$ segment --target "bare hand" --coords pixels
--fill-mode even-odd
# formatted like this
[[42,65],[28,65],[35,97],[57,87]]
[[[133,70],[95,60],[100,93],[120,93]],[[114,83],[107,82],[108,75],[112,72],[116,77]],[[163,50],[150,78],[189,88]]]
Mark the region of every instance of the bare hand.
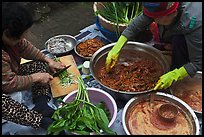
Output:
[[33,73],[35,74],[31,74],[31,75],[33,79],[34,84],[36,82],[43,84],[47,84],[53,79],[53,75],[52,77],[49,73]]
[[56,62],[53,60],[51,60],[51,62],[50,60],[48,64],[52,72],[56,72],[58,70],[62,69],[66,67],[62,62]]
[[46,56],[45,55],[45,60],[48,64],[50,69],[52,72],[56,72],[58,70],[62,69],[66,67],[62,62],[57,62],[50,58]]

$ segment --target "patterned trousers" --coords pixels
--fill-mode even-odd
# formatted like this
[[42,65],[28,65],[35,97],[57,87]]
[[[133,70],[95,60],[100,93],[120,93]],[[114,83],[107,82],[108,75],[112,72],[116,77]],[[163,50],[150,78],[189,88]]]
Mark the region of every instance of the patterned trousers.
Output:
[[[9,95],[5,94],[2,94],[2,118],[9,121],[19,124],[27,126],[32,126],[33,128],[37,128],[40,126],[40,122],[43,116],[39,113],[33,110],[28,109],[27,107],[12,99]],[[49,72],[47,65],[45,62],[37,61],[33,61],[35,62],[30,62],[23,64],[20,65],[18,75],[27,75],[38,72]],[[40,95],[44,95],[48,96],[50,91],[50,86],[48,85],[33,84],[31,88],[33,96],[33,101]],[[48,102],[50,99],[51,98],[48,98]]]

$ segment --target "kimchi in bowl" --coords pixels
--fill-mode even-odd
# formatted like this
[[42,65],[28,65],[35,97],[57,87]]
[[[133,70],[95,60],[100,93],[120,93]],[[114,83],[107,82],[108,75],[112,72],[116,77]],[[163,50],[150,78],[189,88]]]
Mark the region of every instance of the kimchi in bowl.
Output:
[[156,83],[160,79],[158,78],[169,70],[169,66],[166,59],[160,51],[155,48],[143,43],[135,42],[127,42],[120,52],[117,62],[114,68],[108,73],[105,69],[105,61],[108,53],[116,43],[112,43],[107,45],[101,48],[95,52],[90,61],[90,70],[95,80],[99,82],[105,90],[109,92],[113,97],[117,98],[117,100],[128,100],[135,95],[146,93],[152,91]]
[[179,98],[189,105],[195,112],[197,114],[201,116],[202,114],[202,73],[201,71],[197,71],[197,72],[194,76],[194,77],[187,76],[182,80],[175,83],[170,87],[171,93],[175,96]]
[[99,49],[105,45],[101,40],[96,38],[91,38],[93,39],[84,40],[86,41],[81,42],[74,47],[74,50],[77,55],[86,60],[90,60],[93,54]]

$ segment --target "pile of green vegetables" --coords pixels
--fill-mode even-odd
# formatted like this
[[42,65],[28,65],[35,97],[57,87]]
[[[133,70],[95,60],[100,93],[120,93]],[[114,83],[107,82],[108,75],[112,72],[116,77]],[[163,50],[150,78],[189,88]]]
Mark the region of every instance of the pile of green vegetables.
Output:
[[143,9],[140,2],[102,2],[104,3],[99,3],[103,5],[103,8],[99,9],[96,11],[96,15],[100,14],[102,16],[106,19],[114,23],[123,24],[129,25],[132,20],[140,14],[143,10]]
[[[52,134],[56,135],[60,133],[60,132],[64,130],[70,133],[76,133],[82,135],[90,135],[90,133],[101,134],[105,134],[116,135],[116,133],[111,130],[108,126],[110,118],[108,116],[108,110],[105,109],[105,105],[104,102],[100,102],[99,104],[95,105],[91,103],[88,96],[88,92],[84,83],[81,77],[78,77],[78,91],[74,100],[71,102],[66,103],[61,100],[61,103],[63,103],[62,107],[58,108],[54,113],[52,117],[55,121],[49,126],[48,130],[48,134]],[[104,133],[100,132],[102,130]]]
[[122,24],[129,25],[132,20],[143,12],[142,4],[139,2],[104,2],[102,3],[100,2],[103,8],[97,9],[98,10],[94,13],[97,15],[99,15],[99,14],[107,20],[116,24],[115,29],[115,31],[118,37],[120,37],[119,36],[121,32],[119,30],[119,24]]

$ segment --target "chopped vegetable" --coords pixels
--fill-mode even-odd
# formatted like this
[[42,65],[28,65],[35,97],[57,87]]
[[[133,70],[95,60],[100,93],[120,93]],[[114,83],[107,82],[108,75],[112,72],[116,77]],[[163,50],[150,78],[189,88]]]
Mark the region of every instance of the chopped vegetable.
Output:
[[101,82],[102,83],[110,88],[121,91],[130,92],[140,92],[148,90],[151,90],[155,85],[162,73],[162,69],[160,65],[154,61],[145,59],[141,59],[140,61],[125,60],[125,64],[124,62],[119,62],[114,66],[110,72],[107,72],[105,67],[103,67],[98,71],[99,73],[99,78]]
[[109,121],[107,114],[108,114],[107,110],[104,109],[104,105],[102,102],[96,105],[92,104],[89,99],[88,94],[88,90],[87,92],[86,87],[81,77],[78,77],[78,91],[77,93],[74,101],[66,103],[61,100],[62,104],[63,103],[62,107],[57,109],[54,113],[52,117],[55,121],[49,126],[48,130],[48,134],[58,134],[62,131],[65,130],[68,132],[73,132],[82,135],[90,135],[90,133],[103,134],[99,131],[102,129],[103,130],[105,134],[111,134],[115,135],[116,133],[114,132],[108,127]]
[[[66,70],[63,71],[63,72],[59,74],[60,82],[60,84],[64,87],[69,87],[71,84],[75,84],[77,82],[73,79],[74,75],[70,73]],[[59,62],[60,62],[60,59],[58,58],[54,58],[54,61]]]

